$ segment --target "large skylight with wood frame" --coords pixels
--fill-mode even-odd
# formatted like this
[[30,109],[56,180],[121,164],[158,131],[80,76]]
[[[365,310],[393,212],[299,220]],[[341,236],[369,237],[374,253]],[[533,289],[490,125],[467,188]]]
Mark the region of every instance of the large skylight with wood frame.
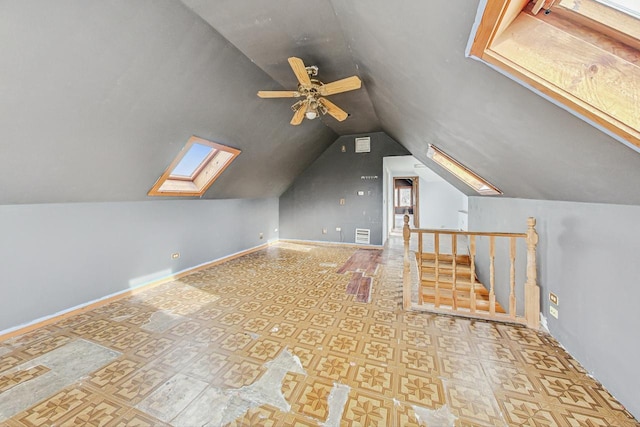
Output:
[[588,121],[622,140],[640,148],[640,37],[640,1],[634,0],[487,0],[469,53],[544,94]]
[[158,180],[148,194],[150,196],[202,196],[210,186],[240,153],[239,150],[192,136],[175,159]]

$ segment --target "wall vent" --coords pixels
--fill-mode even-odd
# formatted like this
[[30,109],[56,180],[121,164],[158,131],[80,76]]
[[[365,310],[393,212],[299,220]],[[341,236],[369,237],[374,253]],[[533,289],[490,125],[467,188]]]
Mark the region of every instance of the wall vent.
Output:
[[362,229],[356,228],[355,233],[355,243],[358,244],[370,244],[370,229]]
[[358,138],[355,138],[355,152],[358,153],[367,153],[371,151],[370,142],[370,137],[362,137]]

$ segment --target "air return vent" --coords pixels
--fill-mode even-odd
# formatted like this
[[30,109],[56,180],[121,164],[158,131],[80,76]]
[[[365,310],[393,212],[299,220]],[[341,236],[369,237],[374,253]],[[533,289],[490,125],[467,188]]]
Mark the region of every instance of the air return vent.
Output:
[[355,138],[355,152],[358,153],[367,153],[371,151],[370,141],[370,137],[362,137],[358,138]]
[[355,243],[358,244],[370,244],[370,229],[362,229],[356,228],[355,233]]

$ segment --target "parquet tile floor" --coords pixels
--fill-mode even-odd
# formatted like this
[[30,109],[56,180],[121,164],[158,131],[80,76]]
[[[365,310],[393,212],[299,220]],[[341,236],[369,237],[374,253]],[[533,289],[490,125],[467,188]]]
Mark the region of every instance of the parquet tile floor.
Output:
[[0,343],[0,399],[14,387],[26,387],[37,377],[48,375],[49,366],[29,366],[28,362],[80,339],[107,348],[113,356],[98,369],[3,420],[0,412],[0,425],[16,427],[51,425],[150,426],[189,425],[187,414],[198,413],[198,419],[217,418],[194,405],[221,397],[221,391],[238,389],[256,383],[267,371],[267,363],[286,351],[298,357],[305,373],[287,372],[279,387],[291,410],[287,412],[267,404],[250,408],[228,426],[318,426],[329,418],[331,394],[336,384],[349,386],[346,402],[341,407],[341,426],[418,426],[414,406],[434,410],[446,406],[459,426],[640,426],[621,405],[549,336],[516,326],[405,311],[401,310],[402,252],[392,247],[384,251],[372,282],[371,301],[364,304],[345,292],[353,273],[337,273],[356,250],[352,248],[280,243],[269,248],[116,301]]

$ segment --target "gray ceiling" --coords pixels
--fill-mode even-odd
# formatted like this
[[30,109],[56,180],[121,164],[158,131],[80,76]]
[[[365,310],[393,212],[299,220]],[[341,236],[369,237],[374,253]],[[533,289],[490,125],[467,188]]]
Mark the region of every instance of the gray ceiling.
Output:
[[[298,0],[163,0],[59,1],[0,2],[0,204],[95,201],[147,200],[147,192],[191,134],[242,149],[242,154],[207,193],[206,198],[278,197],[337,136],[383,130],[450,182],[451,178],[426,158],[427,143],[436,144],[503,190],[506,197],[640,204],[640,154],[481,63],[465,57],[465,49],[475,17],[478,1]],[[295,89],[296,81],[286,59],[298,55],[308,65],[317,65],[325,82],[357,74],[363,81],[363,89],[330,97],[352,115],[340,124],[330,117],[290,126],[292,99],[258,99],[257,90]]]

